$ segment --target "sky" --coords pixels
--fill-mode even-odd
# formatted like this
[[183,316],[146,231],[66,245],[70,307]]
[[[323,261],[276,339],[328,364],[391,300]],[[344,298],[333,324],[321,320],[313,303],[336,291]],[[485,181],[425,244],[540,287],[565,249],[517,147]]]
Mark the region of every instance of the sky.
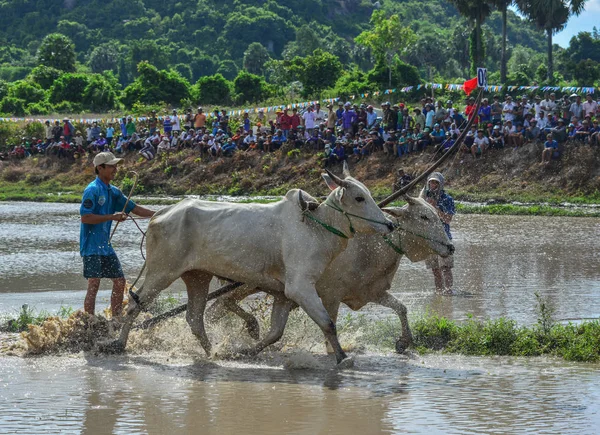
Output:
[[596,26],[600,29],[600,0],[588,0],[585,7],[585,11],[578,16],[571,17],[565,29],[559,33],[555,34],[552,42],[563,47],[568,47],[571,37],[582,31],[586,31],[591,32],[593,27]]

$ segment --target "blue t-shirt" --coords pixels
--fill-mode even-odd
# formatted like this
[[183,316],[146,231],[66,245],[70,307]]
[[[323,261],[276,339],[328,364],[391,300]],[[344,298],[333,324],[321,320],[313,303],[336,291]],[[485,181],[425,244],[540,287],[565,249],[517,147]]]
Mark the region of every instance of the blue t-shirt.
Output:
[[[107,185],[97,177],[97,178],[88,185],[84,191],[80,208],[80,216],[90,214],[107,215],[122,211],[127,199],[125,195],[116,187],[111,185]],[[109,239],[112,222],[111,220],[97,224],[80,224],[80,256],[99,255],[115,255],[115,251],[109,243]],[[137,206],[131,199],[125,208],[125,213],[129,213]]]

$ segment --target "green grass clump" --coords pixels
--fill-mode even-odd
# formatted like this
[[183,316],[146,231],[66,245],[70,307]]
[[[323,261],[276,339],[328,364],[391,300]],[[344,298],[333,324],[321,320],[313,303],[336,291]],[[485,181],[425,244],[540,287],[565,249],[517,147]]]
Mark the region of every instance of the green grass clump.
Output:
[[[53,315],[48,312],[43,310],[37,313],[34,309],[26,304],[22,306],[21,310],[17,312],[15,316],[6,318],[2,324],[0,324],[0,331],[16,333],[26,331],[29,325],[39,325]],[[68,317],[75,311],[70,307],[61,307],[55,315],[64,318]]]
[[569,361],[592,362],[600,361],[600,321],[589,321],[579,324],[553,324],[546,329],[539,323],[530,327],[519,327],[513,320],[502,318],[484,321],[469,319],[461,324],[436,315],[427,315],[413,323],[414,346],[421,351],[440,350],[444,352],[486,356],[496,355],[529,356],[548,355],[561,357]]

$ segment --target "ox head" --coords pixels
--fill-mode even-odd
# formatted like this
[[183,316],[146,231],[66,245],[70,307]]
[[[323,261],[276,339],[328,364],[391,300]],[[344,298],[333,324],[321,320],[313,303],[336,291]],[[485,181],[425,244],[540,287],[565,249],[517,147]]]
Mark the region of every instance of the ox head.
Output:
[[347,164],[344,162],[343,174],[345,178],[341,178],[326,170],[326,174],[322,174],[325,181],[328,186],[332,191],[326,200],[331,206],[340,210],[339,213],[345,214],[355,231],[365,233],[374,233],[389,234],[393,229],[393,224],[384,214],[375,202],[366,186],[352,177],[349,172]]
[[403,198],[408,202],[404,207],[391,207],[383,210],[395,217],[398,228],[396,231],[398,235],[393,237],[394,242],[400,238],[399,245],[405,253],[408,258],[413,262],[423,261],[428,257],[435,254],[445,257],[451,255],[454,251],[454,246],[445,231],[442,223],[434,208],[423,199],[419,198],[411,197],[407,195]]

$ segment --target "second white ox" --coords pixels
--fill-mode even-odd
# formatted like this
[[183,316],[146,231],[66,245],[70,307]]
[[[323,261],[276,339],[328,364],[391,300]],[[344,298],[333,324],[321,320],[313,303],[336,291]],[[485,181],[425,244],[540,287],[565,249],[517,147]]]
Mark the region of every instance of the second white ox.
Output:
[[[398,269],[401,258],[405,255],[413,262],[423,261],[431,255],[437,254],[445,257],[454,253],[454,248],[435,210],[424,199],[406,196],[407,205],[401,208],[394,207],[383,210],[391,215],[395,221],[396,231],[388,237],[389,244],[380,236],[359,234],[350,241],[347,249],[332,262],[316,284],[317,291],[332,320],[336,321],[340,303],[344,303],[353,310],[358,310],[368,303],[375,303],[393,309],[399,316],[402,327],[402,334],[396,343],[396,349],[400,354],[412,343],[412,337],[408,323],[406,308],[398,299],[388,292]],[[245,285],[222,297],[210,307],[210,318],[217,321],[228,309],[245,320],[248,331],[253,338],[258,338],[258,323],[252,315],[244,311],[237,303],[244,298],[261,290]],[[243,353],[253,354],[259,352],[267,346],[277,341],[283,333],[289,311],[296,305],[279,294],[272,294],[275,298],[270,330],[263,339],[250,349],[246,349]]]
[[147,231],[147,272],[145,281],[136,294],[131,293],[130,305],[118,340],[101,346],[106,350],[123,351],[133,322],[142,309],[174,281],[181,277],[186,285],[189,298],[187,313],[187,321],[206,352],[210,354],[211,346],[205,331],[204,316],[210,280],[215,276],[241,282],[280,294],[297,304],[318,324],[335,353],[338,364],[347,358],[339,343],[335,326],[317,293],[315,285],[329,264],[347,247],[348,239],[335,234],[336,229],[351,239],[354,232],[389,234],[393,229],[392,223],[377,206],[366,187],[349,175],[342,179],[328,172],[322,176],[332,191],[325,201],[310,213],[317,221],[307,219],[302,208],[302,191],[290,190],[281,201],[271,204],[242,204],[220,203],[187,199],[157,212],[150,222]]

